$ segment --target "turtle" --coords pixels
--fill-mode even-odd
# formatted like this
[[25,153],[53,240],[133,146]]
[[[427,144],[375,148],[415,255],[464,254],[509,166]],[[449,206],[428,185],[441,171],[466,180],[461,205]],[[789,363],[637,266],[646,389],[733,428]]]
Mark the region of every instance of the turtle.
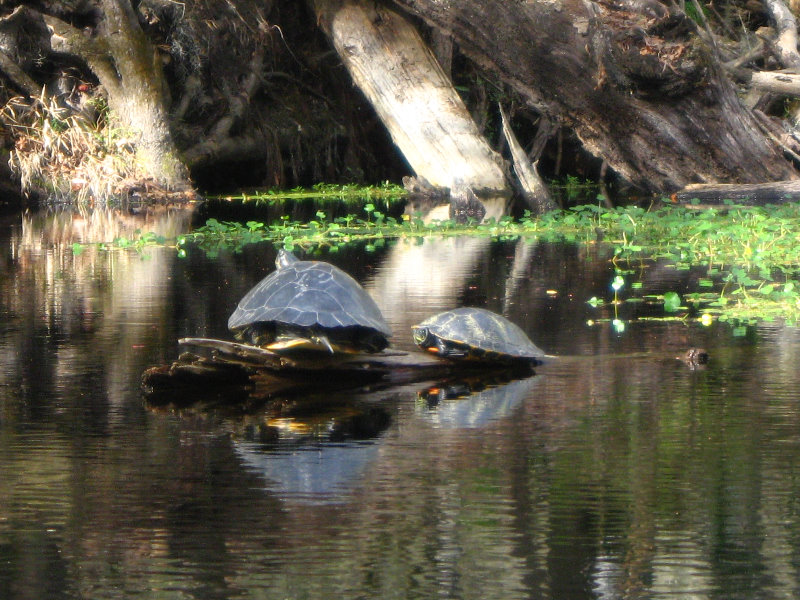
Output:
[[387,347],[391,331],[374,300],[351,276],[330,263],[319,261],[302,261],[286,250],[281,250],[276,259],[276,270],[257,283],[240,301],[228,321],[228,327],[240,341],[278,352],[303,351],[321,351],[330,353],[379,352]]
[[412,327],[414,341],[421,348],[435,353],[441,357],[453,360],[474,360],[490,363],[512,364],[517,363],[540,364],[546,354],[532,342],[522,329],[504,317],[486,309],[471,307],[464,307],[450,310],[435,315]]

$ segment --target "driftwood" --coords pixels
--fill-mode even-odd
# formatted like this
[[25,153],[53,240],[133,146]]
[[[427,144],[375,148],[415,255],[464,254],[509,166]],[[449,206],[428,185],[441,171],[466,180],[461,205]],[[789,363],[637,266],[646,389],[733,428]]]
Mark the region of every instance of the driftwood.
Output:
[[319,21],[356,84],[367,97],[416,175],[438,188],[451,188],[458,182],[477,191],[502,191],[507,189],[499,155],[486,142],[447,75],[410,21],[398,13],[369,0],[313,0]]
[[800,54],[797,49],[798,41],[797,23],[793,14],[789,8],[780,0],[765,0],[764,4],[775,27],[777,38],[775,44],[777,53],[780,61],[787,68],[795,69],[800,69]]
[[318,353],[288,357],[262,348],[223,340],[204,338],[182,338],[178,344],[210,350],[210,357],[184,351],[172,364],[147,369],[142,375],[142,388],[149,403],[184,405],[213,397],[224,402],[263,401],[290,398],[303,394],[363,389],[378,389],[431,380],[439,381],[458,376],[482,374],[509,373],[513,378],[533,374],[530,367],[512,369],[444,361],[423,352],[411,353],[387,350],[377,354],[328,355]]
[[782,95],[793,96],[800,96],[800,75],[795,73],[778,71],[770,72],[761,71],[757,72],[743,71],[743,75],[739,79],[744,83],[763,92],[769,92]]
[[792,180],[760,184],[728,184],[690,185],[672,195],[671,199],[676,202],[706,204],[719,204],[727,200],[743,204],[761,205],[768,204],[781,204],[800,201],[800,181]]

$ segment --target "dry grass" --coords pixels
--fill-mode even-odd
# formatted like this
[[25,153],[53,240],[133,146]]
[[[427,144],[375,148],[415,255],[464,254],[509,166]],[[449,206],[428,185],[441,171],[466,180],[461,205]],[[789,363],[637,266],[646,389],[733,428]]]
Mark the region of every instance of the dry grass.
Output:
[[105,110],[77,112],[69,107],[61,106],[54,97],[48,97],[43,93],[41,97],[29,100],[19,97],[12,98],[0,111],[0,120],[12,132],[15,141],[10,160],[11,169],[19,175],[23,191],[44,191],[49,194],[78,201],[103,200],[113,197],[125,189],[125,183],[137,179],[139,175],[135,158],[135,149],[130,139],[110,126]]

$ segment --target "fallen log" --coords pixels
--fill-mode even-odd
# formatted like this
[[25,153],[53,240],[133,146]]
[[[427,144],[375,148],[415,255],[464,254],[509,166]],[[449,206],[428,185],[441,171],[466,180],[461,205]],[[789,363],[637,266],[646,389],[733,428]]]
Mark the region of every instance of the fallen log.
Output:
[[800,201],[800,181],[792,180],[757,184],[701,184],[689,185],[670,196],[673,202],[693,204],[721,204],[727,200],[749,205],[782,204]]
[[800,54],[797,49],[798,41],[797,23],[793,13],[781,0],[765,0],[764,5],[774,25],[777,36],[775,45],[779,60],[787,68],[796,69],[800,68]]
[[622,1],[618,2],[585,2],[581,0],[550,2],[510,2],[506,0],[397,0],[393,2],[430,25],[450,34],[462,54],[513,89],[536,112],[574,132],[587,151],[605,160],[617,175],[643,190],[657,194],[675,192],[690,183],[743,182],[749,183],[795,179],[796,171],[784,157],[783,145],[765,134],[760,118],[739,101],[735,88],[718,67],[718,59],[700,39],[694,21],[674,3]]
[[254,346],[210,338],[182,338],[178,344],[208,350],[209,357],[185,351],[172,364],[148,368],[143,374],[141,386],[148,402],[157,405],[169,404],[186,405],[212,397],[221,402],[264,401],[289,398],[303,394],[364,389],[380,389],[424,381],[440,381],[459,376],[492,375],[503,372],[514,378],[533,375],[532,367],[513,368],[452,362],[438,359],[424,352],[407,352],[387,350],[374,354],[332,355],[314,353],[285,356]]
[[781,95],[792,96],[796,97],[800,95],[800,75],[794,73],[778,71],[749,71],[741,69],[735,73],[738,80],[751,88],[757,89],[763,92],[769,92]]
[[328,36],[355,83],[368,99],[415,174],[439,188],[452,188],[457,182],[468,186],[477,192],[500,192],[508,189],[502,167],[502,160],[483,137],[449,78],[411,22],[402,15],[380,4],[366,0],[314,0],[313,4],[320,24]]

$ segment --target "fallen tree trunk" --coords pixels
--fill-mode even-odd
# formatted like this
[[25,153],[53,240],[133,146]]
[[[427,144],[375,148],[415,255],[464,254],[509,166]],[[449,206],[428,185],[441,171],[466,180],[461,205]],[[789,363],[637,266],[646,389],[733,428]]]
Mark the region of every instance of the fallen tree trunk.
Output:
[[551,2],[509,2],[502,0],[396,0],[398,4],[455,39],[461,51],[489,73],[507,83],[539,113],[573,129],[588,151],[606,160],[617,173],[640,188],[655,193],[673,192],[692,183],[747,183],[795,179],[798,174],[783,157],[780,145],[765,134],[757,117],[739,101],[731,82],[722,75],[717,58],[700,40],[694,23],[677,9],[655,2],[586,2],[582,0],[555,0]]
[[751,205],[780,204],[800,201],[800,180],[787,181],[745,185],[725,184],[695,185],[688,186],[672,195],[672,200],[680,203],[715,204],[720,204],[728,200],[738,203]]
[[478,192],[507,190],[501,160],[484,139],[449,79],[414,27],[402,16],[369,0],[314,0],[313,4],[320,22],[356,84],[367,97],[416,175],[436,187],[452,188],[459,183]]
[[800,97],[800,75],[795,73],[758,71],[754,72],[748,72],[742,77],[742,81],[747,84],[762,91],[791,96]]
[[795,69],[800,68],[800,54],[797,49],[798,41],[797,23],[794,16],[787,6],[780,0],[765,0],[764,3],[774,25],[777,34],[776,47],[778,56],[780,61],[785,67]]

